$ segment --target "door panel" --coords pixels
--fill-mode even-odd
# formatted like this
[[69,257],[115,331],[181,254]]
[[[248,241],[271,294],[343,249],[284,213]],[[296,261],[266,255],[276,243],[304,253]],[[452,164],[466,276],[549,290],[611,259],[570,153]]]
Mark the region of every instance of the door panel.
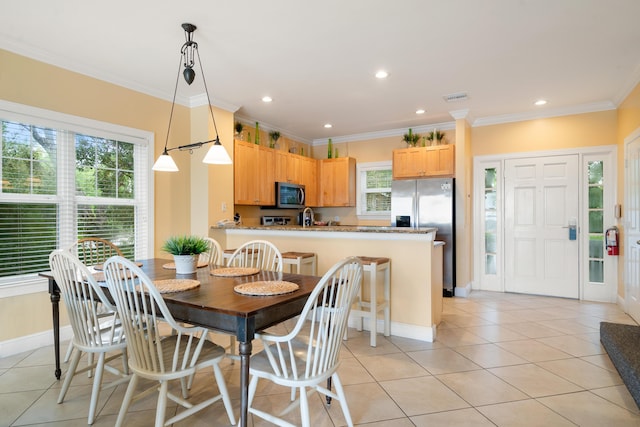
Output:
[[579,298],[579,287],[578,240],[569,240],[569,232],[567,227],[569,221],[578,219],[578,155],[567,155],[507,160],[505,164],[505,287],[506,291],[575,298]]
[[628,144],[625,156],[626,165],[625,174],[625,210],[624,217],[626,221],[625,233],[626,235],[624,251],[625,275],[625,288],[627,309],[629,314],[638,322],[640,322],[640,136]]

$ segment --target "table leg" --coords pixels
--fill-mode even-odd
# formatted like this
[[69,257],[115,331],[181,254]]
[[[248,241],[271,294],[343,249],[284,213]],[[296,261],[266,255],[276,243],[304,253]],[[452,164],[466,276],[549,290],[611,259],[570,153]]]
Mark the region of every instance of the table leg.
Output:
[[54,340],[55,367],[55,375],[57,380],[60,380],[61,376],[60,359],[60,347],[59,324],[59,305],[60,297],[59,293],[51,293],[50,298],[52,305],[53,326]]
[[239,354],[241,362],[241,403],[240,426],[243,427],[247,427],[248,417],[248,399],[249,377],[249,363],[252,350],[252,342],[239,342]]

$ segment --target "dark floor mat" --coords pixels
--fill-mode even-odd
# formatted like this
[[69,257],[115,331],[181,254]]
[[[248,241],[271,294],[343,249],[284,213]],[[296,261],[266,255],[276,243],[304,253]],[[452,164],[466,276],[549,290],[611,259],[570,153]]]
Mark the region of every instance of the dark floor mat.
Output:
[[600,339],[609,356],[639,408],[640,408],[640,326],[602,322],[600,324]]

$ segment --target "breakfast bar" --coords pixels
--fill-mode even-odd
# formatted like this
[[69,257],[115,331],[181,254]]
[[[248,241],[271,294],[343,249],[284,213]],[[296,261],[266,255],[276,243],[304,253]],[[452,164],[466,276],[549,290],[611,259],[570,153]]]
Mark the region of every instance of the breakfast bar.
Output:
[[[432,342],[435,338],[437,325],[440,321],[442,310],[442,245],[434,241],[436,228],[422,228],[418,229],[398,227],[374,226],[317,226],[305,227],[294,225],[239,225],[231,227],[222,227],[214,226],[210,228],[210,236],[218,241],[224,248],[232,249],[249,240],[262,239],[272,242],[282,251],[313,252],[317,254],[317,274],[322,275],[336,262],[348,256],[385,257],[391,259],[391,335]],[[375,330],[382,331],[382,325],[380,321]],[[365,329],[372,328],[365,320]]]

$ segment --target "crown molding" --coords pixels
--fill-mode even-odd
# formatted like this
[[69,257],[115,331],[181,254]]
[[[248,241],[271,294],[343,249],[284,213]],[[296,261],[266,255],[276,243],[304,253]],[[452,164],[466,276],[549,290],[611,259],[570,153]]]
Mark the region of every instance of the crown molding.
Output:
[[604,102],[594,103],[562,108],[543,110],[536,112],[530,112],[483,117],[473,120],[472,127],[476,127],[485,126],[515,122],[532,120],[544,118],[550,118],[571,115],[612,110],[617,109],[612,101],[606,101]]
[[635,69],[632,75],[628,80],[622,87],[619,93],[615,96],[613,101],[616,106],[620,105],[640,83],[640,64]]
[[462,110],[458,110],[450,111],[449,113],[455,120],[466,119],[467,119],[468,122],[470,118],[469,115],[469,109],[460,109]]
[[[206,93],[201,93],[203,94],[196,95],[189,98],[188,107],[193,108],[208,105],[209,100]],[[211,102],[212,106],[234,113],[240,109],[240,106],[220,100],[215,100]]]
[[[281,132],[281,136],[283,136],[293,140],[311,145],[312,141],[306,138],[302,138],[284,130],[276,127],[268,123],[262,121],[258,121],[261,129],[267,132],[273,131],[277,131]],[[251,128],[255,126],[256,120],[249,117],[239,115],[235,115],[235,120]]]
[[[401,137],[406,133],[408,128],[397,128],[393,129],[370,132],[348,135],[331,137],[333,143],[338,143],[360,141],[390,137]],[[411,126],[412,131],[416,133],[431,132],[436,129],[441,130],[455,130],[455,122],[442,122],[434,124],[415,126]],[[312,146],[321,145],[326,145],[328,142],[328,138],[313,139]]]

